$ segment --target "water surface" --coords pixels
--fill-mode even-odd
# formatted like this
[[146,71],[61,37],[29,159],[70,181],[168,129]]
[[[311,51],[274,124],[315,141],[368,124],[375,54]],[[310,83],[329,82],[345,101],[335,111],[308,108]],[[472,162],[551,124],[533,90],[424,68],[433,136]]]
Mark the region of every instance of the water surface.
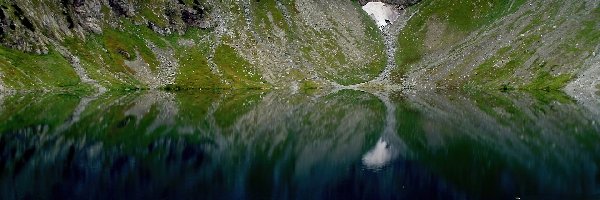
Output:
[[509,199],[533,197],[538,198],[600,198],[600,126],[599,115],[560,93],[529,94],[525,93],[447,94],[373,93],[350,90],[336,91],[315,91],[304,93],[250,91],[194,92],[142,92],[81,97],[67,94],[24,94],[0,96],[0,199],[304,199]]

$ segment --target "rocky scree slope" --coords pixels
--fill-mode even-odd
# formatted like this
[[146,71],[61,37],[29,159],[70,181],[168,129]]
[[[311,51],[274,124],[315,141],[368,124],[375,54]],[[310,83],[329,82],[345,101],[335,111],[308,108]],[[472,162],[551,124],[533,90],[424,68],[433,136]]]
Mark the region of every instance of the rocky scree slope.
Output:
[[570,88],[595,88],[600,78],[598,62],[594,62],[600,54],[600,0],[519,0],[497,1],[463,0],[428,0],[408,8],[406,12],[414,14],[398,35],[396,58],[397,68],[390,74],[395,82],[411,88],[430,89],[435,88],[458,89],[509,90],[513,89],[536,90],[561,90],[569,83],[583,83]]
[[93,88],[115,90],[146,88],[186,89],[203,88],[254,88],[275,87],[314,88],[329,85],[346,85],[355,86],[374,82],[416,89],[506,90],[516,89],[535,90],[560,90],[566,87],[570,94],[593,93],[599,89],[600,14],[599,1],[595,0],[520,0],[498,1],[466,0],[426,0],[419,3],[415,0],[382,0],[406,8],[398,22],[379,31],[374,23],[359,7],[371,0],[345,1],[323,0],[234,1],[230,0],[154,0],[150,1],[128,0],[0,0],[0,90],[42,90]]
[[383,70],[386,60],[382,38],[373,22],[361,10],[357,1],[311,0],[250,1],[218,0],[212,1],[198,0],[0,0],[0,90],[53,90],[67,88],[93,88],[115,90],[124,90],[140,88],[192,89],[205,88],[255,88],[289,86],[300,88],[310,88],[334,84],[348,85],[364,82],[374,78]]

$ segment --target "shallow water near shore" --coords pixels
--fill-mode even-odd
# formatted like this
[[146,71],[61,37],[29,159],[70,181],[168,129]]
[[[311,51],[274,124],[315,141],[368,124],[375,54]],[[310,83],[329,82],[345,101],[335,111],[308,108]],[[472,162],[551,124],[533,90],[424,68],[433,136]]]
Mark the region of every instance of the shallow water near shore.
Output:
[[473,94],[395,93],[371,93],[353,90],[292,92],[283,91],[160,92],[156,91],[81,97],[67,94],[16,94],[0,97],[0,199],[303,199],[510,199],[531,197],[542,198],[598,198],[600,193],[600,116],[561,93],[477,93]]

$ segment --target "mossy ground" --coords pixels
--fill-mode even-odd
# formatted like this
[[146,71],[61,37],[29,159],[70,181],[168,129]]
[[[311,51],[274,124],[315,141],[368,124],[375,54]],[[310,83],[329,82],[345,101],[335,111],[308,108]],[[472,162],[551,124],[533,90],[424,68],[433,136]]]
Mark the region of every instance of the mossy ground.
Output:
[[75,89],[83,86],[68,61],[63,58],[59,53],[52,49],[48,55],[34,55],[10,49],[4,47],[0,47],[0,69],[2,76],[3,83],[12,88],[16,88],[26,90],[55,89],[60,88],[70,88]]

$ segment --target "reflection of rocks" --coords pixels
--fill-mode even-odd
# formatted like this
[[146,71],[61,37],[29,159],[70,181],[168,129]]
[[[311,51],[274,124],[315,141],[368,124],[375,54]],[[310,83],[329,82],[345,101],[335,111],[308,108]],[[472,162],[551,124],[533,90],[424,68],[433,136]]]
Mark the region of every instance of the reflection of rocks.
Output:
[[4,84],[2,80],[4,78],[2,73],[0,70],[0,96],[1,94],[1,93],[5,92],[6,88],[5,89]]
[[[545,190],[560,194],[586,194],[598,190],[595,178],[598,174],[597,169],[598,154],[600,150],[597,145],[585,145],[585,141],[597,141],[600,137],[600,125],[592,123],[594,119],[577,105],[553,101],[546,103],[538,101],[531,96],[519,94],[499,94],[468,97],[459,95],[418,94],[410,97],[412,107],[422,114],[417,131],[416,136],[400,132],[404,139],[412,138],[408,145],[414,159],[434,159],[432,166],[447,165],[457,159],[468,163],[456,163],[450,165],[457,166],[472,165],[481,166],[481,170],[475,171],[457,169],[447,175],[460,182],[460,175],[476,177],[495,176],[499,173],[506,173],[502,180],[489,180],[484,187],[496,187],[490,184],[496,181],[504,181],[511,186],[520,187],[524,180],[533,181],[536,188],[523,188],[530,194],[544,194]],[[464,187],[471,187],[482,183],[466,182]],[[569,189],[576,187],[583,190],[576,192]],[[446,170],[446,168],[439,166],[438,170]],[[425,151],[415,151],[424,147]],[[526,177],[518,176],[527,173]]]
[[77,106],[74,111],[71,115],[70,119],[57,128],[56,132],[61,133],[69,128],[74,124],[80,121],[82,113],[87,109],[89,104],[93,101],[99,98],[97,97],[99,96],[91,96],[89,97],[85,97],[81,98],[80,102]]
[[2,91],[1,89],[0,91],[0,113],[3,113],[4,112],[3,107],[4,109],[4,101],[5,95]]
[[[141,119],[145,117],[155,117],[154,121],[147,131],[151,132],[157,128],[164,125],[174,125],[176,117],[179,111],[177,105],[175,101],[175,96],[171,93],[157,91],[153,91],[144,93],[138,97],[132,102],[133,106],[124,112],[125,116],[135,116],[139,125]],[[154,116],[148,116],[152,108],[157,108],[158,114]]]
[[[332,197],[349,198],[358,196],[379,199],[430,199],[436,197],[444,199],[474,199],[492,196],[514,198],[515,194],[534,195],[548,191],[558,194],[587,194],[597,191],[598,146],[600,126],[588,112],[569,100],[551,101],[518,94],[488,94],[476,96],[425,94],[398,96],[387,94],[370,94],[358,91],[343,90],[314,96],[277,91],[270,93],[235,94],[226,92],[216,94],[192,93],[139,92],[121,96],[105,94],[95,98],[76,99],[65,97],[34,100],[6,97],[4,107],[11,101],[27,109],[0,109],[0,115],[18,119],[8,122],[0,121],[0,166],[5,176],[0,177],[0,191],[13,191],[51,195],[59,191],[74,198],[84,198],[91,195],[108,199],[120,194],[131,195],[136,199],[160,195],[179,199],[192,196],[238,199],[243,197],[304,198],[314,199]],[[73,113],[62,118],[42,114],[58,109]],[[0,199],[12,199],[12,192],[0,192]],[[24,112],[39,112],[39,115],[28,115]],[[54,188],[48,192],[42,188]]]
[[[279,93],[271,93],[264,97],[260,104],[239,119],[231,129],[225,131],[232,132],[231,147],[235,149],[243,147],[254,149],[259,148],[264,148],[268,151],[274,151],[279,148],[296,156],[292,163],[280,163],[284,165],[293,164],[296,179],[306,186],[310,185],[307,181],[319,177],[334,177],[326,174],[336,174],[338,168],[349,165],[356,160],[360,159],[361,155],[379,135],[384,125],[383,106],[377,98],[367,93],[346,90],[313,99],[302,94],[298,95],[291,95]],[[325,184],[329,180],[322,182],[312,184]]]

